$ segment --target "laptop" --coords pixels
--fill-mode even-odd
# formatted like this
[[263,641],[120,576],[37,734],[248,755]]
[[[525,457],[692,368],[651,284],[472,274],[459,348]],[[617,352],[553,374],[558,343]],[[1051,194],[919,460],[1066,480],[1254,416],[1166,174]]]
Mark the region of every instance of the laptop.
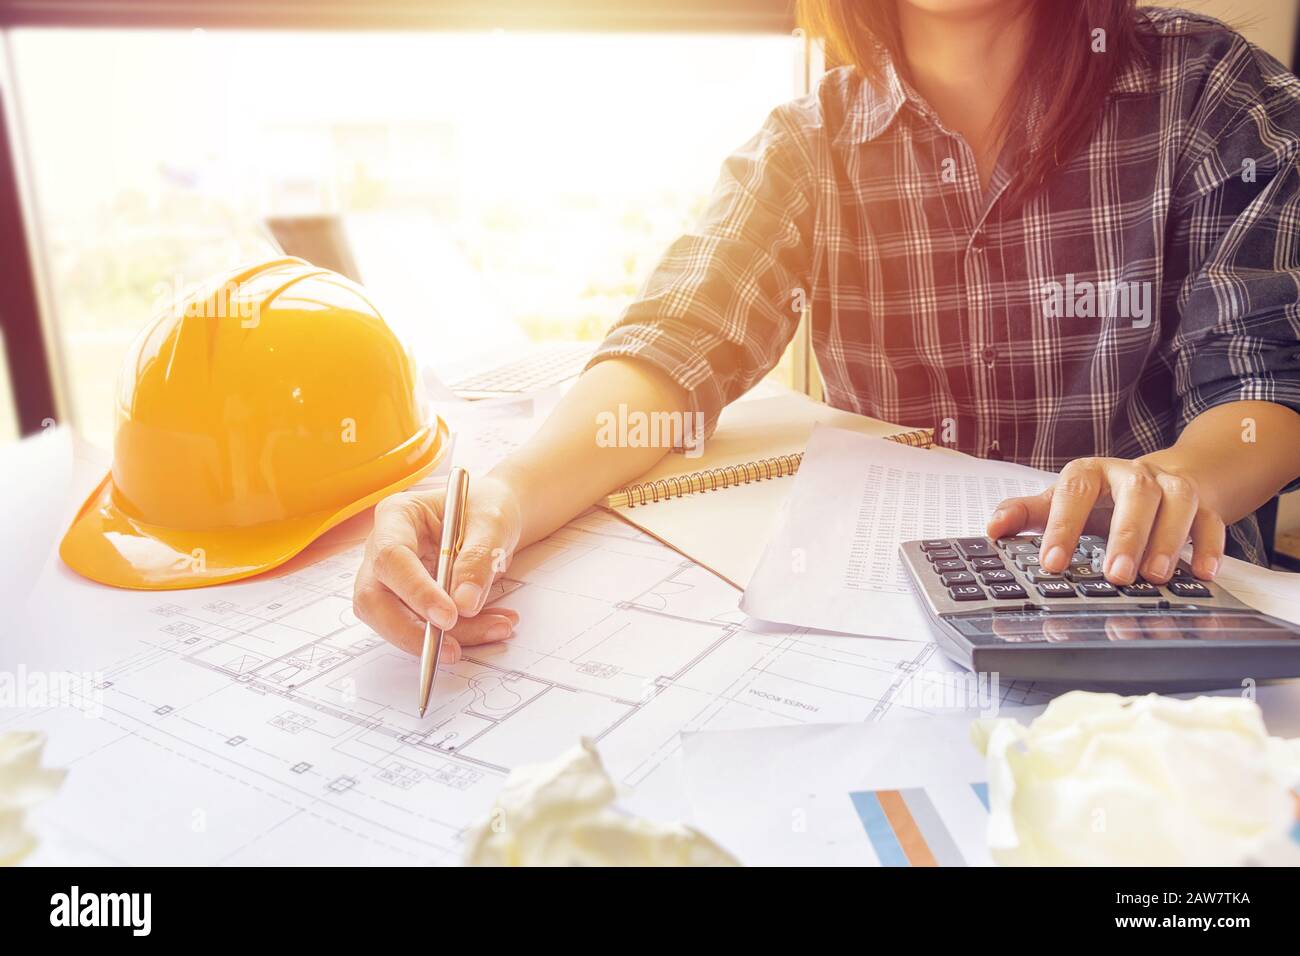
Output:
[[[474,400],[522,395],[554,386],[579,376],[595,348],[591,342],[550,342],[507,346],[460,363],[448,372],[446,386],[459,398]],[[341,216],[323,215],[267,216],[265,225],[272,239],[282,252],[339,273],[359,284],[363,281]]]

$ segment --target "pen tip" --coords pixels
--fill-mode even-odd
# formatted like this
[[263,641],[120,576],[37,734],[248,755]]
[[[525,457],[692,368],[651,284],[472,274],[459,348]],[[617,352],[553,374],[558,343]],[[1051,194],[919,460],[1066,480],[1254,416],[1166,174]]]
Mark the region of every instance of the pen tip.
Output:
[[425,716],[426,710],[426,706],[418,706],[418,715],[421,719]]

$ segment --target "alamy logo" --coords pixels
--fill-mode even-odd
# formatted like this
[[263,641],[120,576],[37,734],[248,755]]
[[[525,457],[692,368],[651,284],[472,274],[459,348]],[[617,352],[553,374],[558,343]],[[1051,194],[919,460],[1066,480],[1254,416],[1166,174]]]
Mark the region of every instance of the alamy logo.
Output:
[[596,415],[596,443],[598,447],[639,448],[643,447],[670,448],[682,448],[685,458],[698,458],[703,452],[705,418],[703,412],[687,413],[672,411],[647,412],[639,410],[631,410],[622,402],[616,412],[602,411]]
[[134,936],[149,936],[151,929],[151,893],[81,893],[78,886],[73,885],[69,893],[57,893],[51,897],[50,924],[55,927],[130,927]]
[[1054,281],[1042,283],[1041,290],[1043,314],[1045,318],[1132,318],[1134,328],[1145,329],[1151,324],[1152,304],[1152,282],[1145,282],[1076,280],[1074,273],[1068,273],[1065,283]]
[[179,318],[238,319],[242,328],[256,328],[260,323],[261,302],[258,298],[242,294],[241,284],[233,280],[214,285],[186,284],[181,276],[175,275],[170,283],[162,282],[154,286],[153,314],[165,312]]

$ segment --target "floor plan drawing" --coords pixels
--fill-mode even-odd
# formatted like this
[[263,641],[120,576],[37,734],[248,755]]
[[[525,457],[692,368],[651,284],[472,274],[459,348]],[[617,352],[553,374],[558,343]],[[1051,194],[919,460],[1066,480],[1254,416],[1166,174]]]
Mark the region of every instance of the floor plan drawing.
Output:
[[[115,863],[454,863],[460,859],[463,829],[486,813],[508,771],[519,764],[552,757],[587,735],[637,809],[671,806],[647,795],[672,793],[681,732],[799,723],[879,720],[949,705],[942,691],[954,674],[932,643],[837,636],[761,625],[738,612],[735,589],[612,515],[594,510],[519,556],[495,586],[491,600],[519,610],[517,635],[503,644],[469,648],[463,661],[441,669],[426,718],[415,715],[416,662],[375,636],[351,611],[352,580],[361,555],[355,548],[281,576],[220,588],[138,595],[111,622],[75,620],[67,628],[98,628],[95,715],[64,706],[0,712],[0,729],[43,729],[49,736],[48,761],[71,770],[63,791],[39,817],[60,837],[44,852]],[[1038,703],[1032,688],[998,688],[1001,703]],[[68,578],[49,586],[71,606],[82,606],[68,589],[84,586]]]

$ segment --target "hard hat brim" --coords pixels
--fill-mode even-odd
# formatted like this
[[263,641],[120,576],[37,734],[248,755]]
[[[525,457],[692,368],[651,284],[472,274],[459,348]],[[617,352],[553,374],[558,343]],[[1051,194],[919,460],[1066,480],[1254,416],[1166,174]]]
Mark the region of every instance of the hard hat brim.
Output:
[[253,527],[197,530],[177,530],[149,526],[124,513],[113,500],[111,471],[88,497],[61,542],[59,554],[66,565],[85,578],[114,587],[142,590],[171,590],[204,587],[251,577],[285,564],[326,531],[428,475],[438,466],[450,446],[448,428],[439,416],[436,420],[436,439],[423,459],[404,477],[344,507]]

